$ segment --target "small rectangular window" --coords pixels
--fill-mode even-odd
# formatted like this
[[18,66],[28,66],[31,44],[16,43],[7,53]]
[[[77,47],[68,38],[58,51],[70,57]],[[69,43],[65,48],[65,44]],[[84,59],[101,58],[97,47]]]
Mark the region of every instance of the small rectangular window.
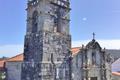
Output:
[[97,80],[97,77],[91,77],[90,80]]

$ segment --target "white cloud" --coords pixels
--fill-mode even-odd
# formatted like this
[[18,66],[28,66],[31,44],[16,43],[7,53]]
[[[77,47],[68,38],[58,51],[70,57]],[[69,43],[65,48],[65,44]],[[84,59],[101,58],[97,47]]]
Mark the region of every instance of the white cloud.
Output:
[[15,45],[17,44],[14,44],[10,45],[0,45],[0,57],[6,56],[7,57],[11,57],[21,53],[23,53],[23,45],[19,44]]
[[88,19],[85,17],[81,19],[84,21],[86,21]]
[[[120,40],[97,40],[97,41],[100,45],[102,48],[111,49],[120,49]],[[81,47],[83,43],[85,45],[91,40],[80,40],[78,41],[73,41],[72,43],[72,47]]]

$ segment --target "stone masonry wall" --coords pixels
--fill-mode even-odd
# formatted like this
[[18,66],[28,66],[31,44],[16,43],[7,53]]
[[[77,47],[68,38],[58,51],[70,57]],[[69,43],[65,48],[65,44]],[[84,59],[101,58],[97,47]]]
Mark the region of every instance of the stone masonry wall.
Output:
[[70,62],[69,58],[70,54],[70,50],[71,42],[70,44],[71,39],[69,35],[64,35],[60,33],[53,33],[46,31],[41,31],[41,32],[34,34],[27,35],[25,41],[24,63],[22,65],[22,80],[70,80],[71,76],[70,66]]

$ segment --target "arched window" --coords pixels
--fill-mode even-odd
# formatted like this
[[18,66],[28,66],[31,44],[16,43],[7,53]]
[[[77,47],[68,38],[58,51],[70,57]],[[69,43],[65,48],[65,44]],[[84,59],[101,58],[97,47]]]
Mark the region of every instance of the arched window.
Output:
[[36,11],[34,11],[32,19],[32,33],[33,33],[37,32],[38,28],[38,12]]

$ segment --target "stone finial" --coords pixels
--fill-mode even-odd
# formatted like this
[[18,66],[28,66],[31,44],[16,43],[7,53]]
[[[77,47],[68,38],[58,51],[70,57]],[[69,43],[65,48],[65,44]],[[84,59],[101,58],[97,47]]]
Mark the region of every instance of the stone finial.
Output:
[[93,40],[95,40],[95,33],[93,31]]
[[82,48],[83,50],[84,46],[82,43]]

